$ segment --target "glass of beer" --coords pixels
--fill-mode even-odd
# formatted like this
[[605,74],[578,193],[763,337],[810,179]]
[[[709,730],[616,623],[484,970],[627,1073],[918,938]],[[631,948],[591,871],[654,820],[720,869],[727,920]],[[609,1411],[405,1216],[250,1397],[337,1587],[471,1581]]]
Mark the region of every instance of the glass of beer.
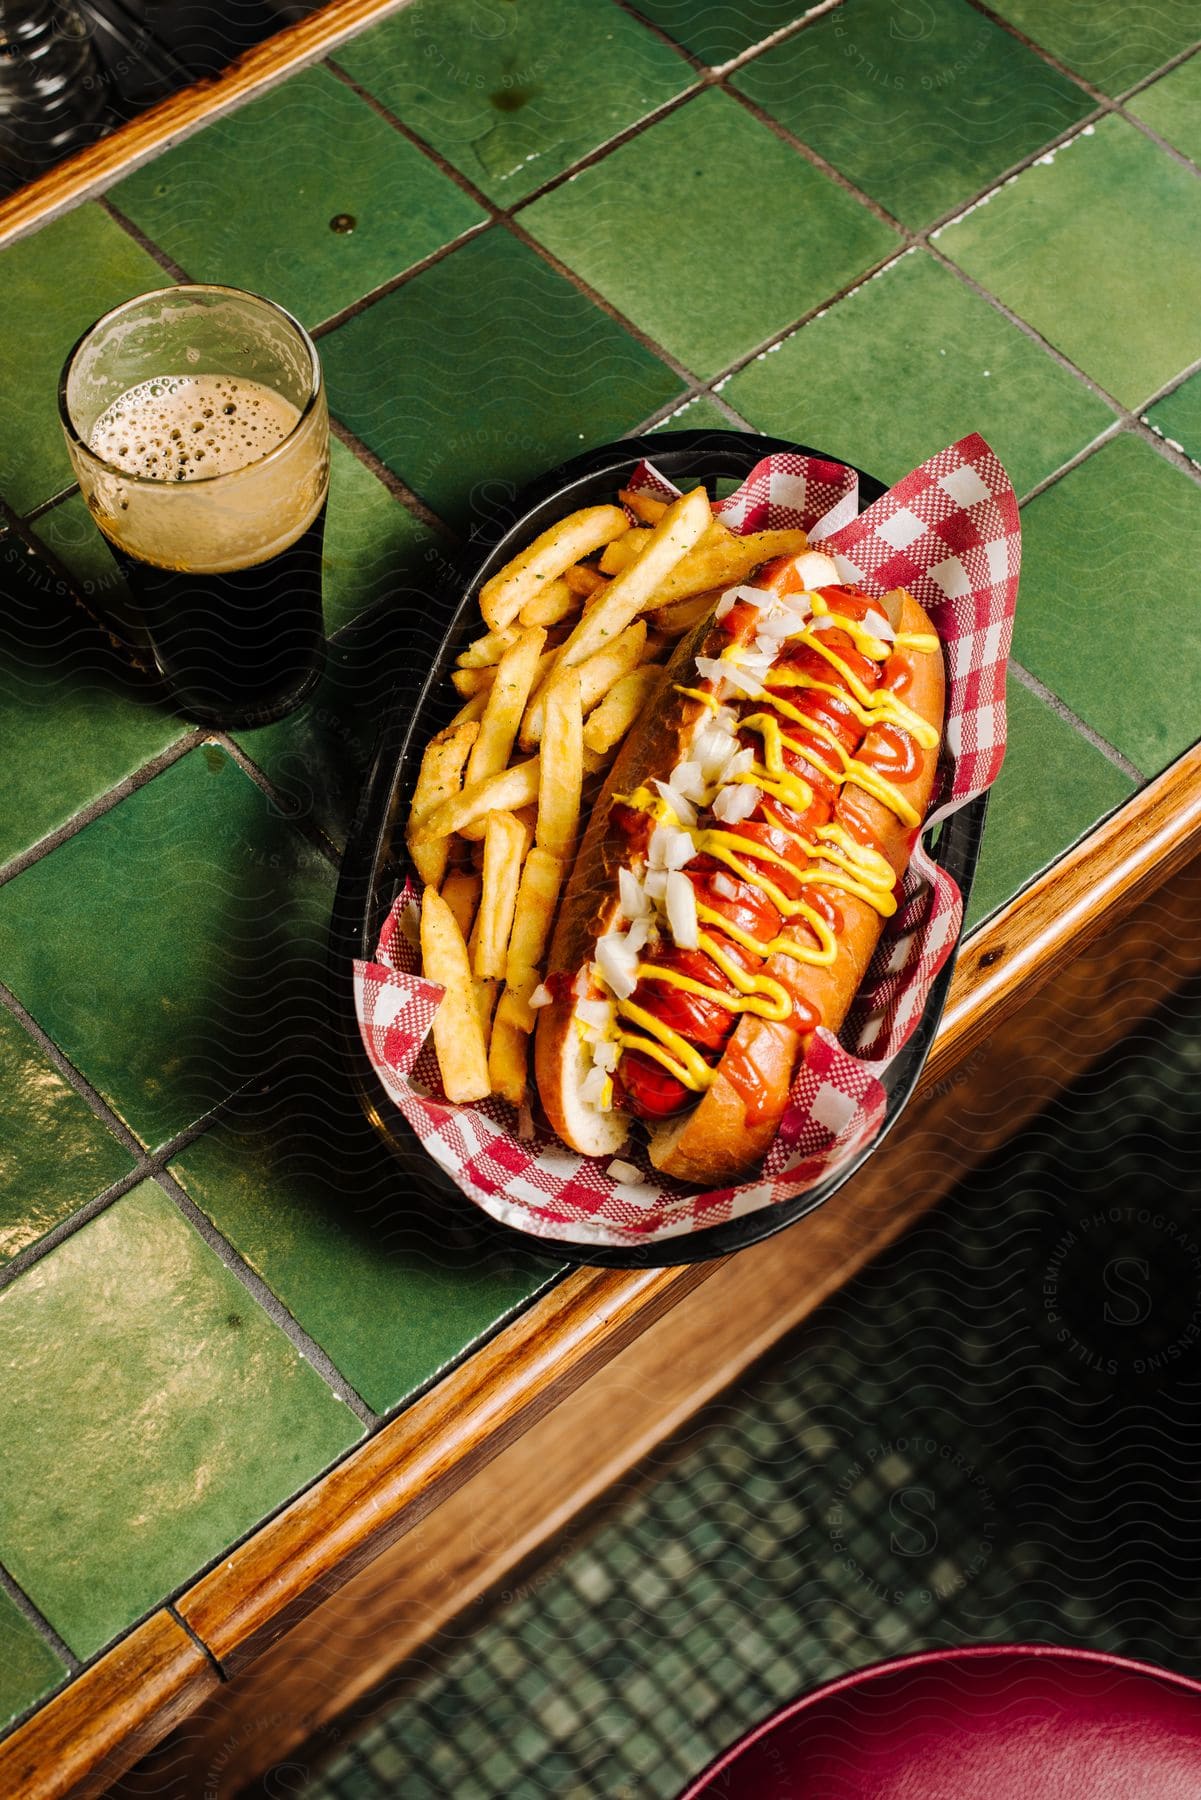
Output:
[[321,593],[322,540],[329,479],[328,411],[318,356],[312,340],[293,316],[265,298],[224,286],[186,284],[145,294],[112,309],[84,334],[69,355],[60,381],[58,410],[83,496],[129,584],[140,624],[176,703],[199,723],[246,727],[279,718],[299,704],[320,675],[324,645]]

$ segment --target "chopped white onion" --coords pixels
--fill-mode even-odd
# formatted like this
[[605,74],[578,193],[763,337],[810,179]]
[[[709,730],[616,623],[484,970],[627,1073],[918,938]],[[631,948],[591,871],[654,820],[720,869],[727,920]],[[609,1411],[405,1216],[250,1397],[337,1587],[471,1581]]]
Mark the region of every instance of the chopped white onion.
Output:
[[626,941],[635,952],[640,952],[646,945],[651,934],[652,920],[648,917],[636,921],[632,923],[625,935]]
[[730,665],[721,659],[699,656],[696,659],[696,669],[700,676],[719,685],[726,679]]
[[863,621],[864,626],[878,638],[887,643],[891,643],[895,640],[896,634],[895,628],[883,614],[875,612],[868,612]]
[[727,771],[727,779],[732,780],[739,775],[752,773],[755,762],[755,750],[751,747],[747,747],[738,751],[736,755],[732,758]]
[[641,1185],[645,1184],[645,1178],[641,1171],[630,1163],[622,1159],[615,1159],[608,1165],[607,1172],[611,1178],[626,1185]]
[[604,1102],[610,1079],[605,1070],[598,1065],[594,1065],[585,1076],[579,1087],[579,1096],[583,1103],[594,1108],[606,1110]]
[[780,608],[762,617],[757,627],[756,644],[766,640],[769,645],[773,645],[779,640],[791,635],[797,628],[797,620],[793,611]]
[[552,1003],[553,995],[545,984],[540,983],[534,990],[530,997],[529,1005],[536,1010]]
[[711,885],[715,893],[724,898],[736,902],[740,897],[740,889],[738,883],[729,875],[720,870],[711,877]]
[[723,788],[718,795],[713,806],[714,815],[724,823],[734,824],[750,817],[762,798],[761,790],[751,783],[734,783]]
[[605,981],[618,999],[628,999],[637,984],[638,951],[627,935],[619,932],[610,932],[597,939],[595,957]]
[[707,725],[698,735],[692,747],[692,756],[699,765],[708,789],[722,780],[729,761],[738,748],[738,741],[733,732],[718,723]]
[[666,910],[669,924],[676,947],[683,949],[696,949],[698,945],[698,922],[695,891],[689,878],[681,872],[677,871],[668,874],[666,886]]
[[706,789],[700,763],[690,758],[677,763],[670,776],[670,786],[687,800],[696,803],[703,803],[706,797]]
[[643,918],[651,912],[650,904],[642,886],[632,870],[623,867],[619,872],[619,894],[622,913],[628,919],[633,920]]
[[661,903],[665,900],[667,875],[668,871],[664,868],[648,870],[644,880],[645,890],[650,900]]
[[616,1069],[619,1053],[619,1047],[611,1038],[603,1038],[593,1046],[593,1062],[608,1073],[612,1073]]
[[693,826],[696,822],[696,813],[690,801],[669,782],[654,777],[653,784],[658,791],[662,799],[666,801],[682,826]]
[[733,607],[736,601],[737,593],[735,589],[729,589],[722,596],[715,609],[715,619],[721,621]]
[[766,609],[775,605],[779,597],[775,590],[744,585],[734,590],[735,600],[744,601],[759,609]]
[[[648,847],[648,859],[652,869],[664,869],[669,870],[682,868],[696,853],[696,848],[688,832],[669,825],[657,825],[652,832]],[[648,893],[652,891],[648,880],[646,884]]]
[[741,692],[752,698],[760,698],[762,691],[762,674],[767,672],[765,667],[761,672],[754,668],[728,662],[725,666],[725,679]]
[[583,999],[577,1002],[576,1017],[583,1023],[598,1031],[604,1032],[611,1026],[613,1018],[612,1004],[606,1000],[590,999]]
[[793,565],[797,575],[807,589],[815,589],[823,586],[840,584],[841,580],[836,563],[830,556],[818,551],[807,551],[796,557]]

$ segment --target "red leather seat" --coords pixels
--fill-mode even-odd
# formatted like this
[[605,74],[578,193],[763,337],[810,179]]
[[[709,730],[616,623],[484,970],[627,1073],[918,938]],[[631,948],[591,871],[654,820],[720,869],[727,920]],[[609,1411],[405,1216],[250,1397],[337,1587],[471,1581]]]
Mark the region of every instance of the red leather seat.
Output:
[[983,1646],[917,1655],[864,1668],[800,1697],[757,1727],[715,1761],[687,1790],[680,1800],[1201,1800],[1201,1684],[1156,1668],[1098,1652],[1037,1646]]

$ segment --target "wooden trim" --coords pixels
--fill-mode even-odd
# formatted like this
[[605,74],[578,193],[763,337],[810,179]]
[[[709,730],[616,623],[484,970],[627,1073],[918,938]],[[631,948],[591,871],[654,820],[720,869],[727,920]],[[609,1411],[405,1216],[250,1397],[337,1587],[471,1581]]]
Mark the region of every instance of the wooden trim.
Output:
[[113,1779],[221,1685],[212,1662],[166,1609],[152,1616],[44,1706],[25,1725],[0,1744],[0,1794],[23,1800],[92,1800],[103,1793]]
[[584,1507],[604,1495],[903,1230],[1201,968],[1201,861],[1196,860],[1006,1019],[957,1072],[909,1109],[875,1160],[822,1210],[776,1239],[733,1257],[587,1382],[571,1400],[542,1419],[228,1684],[222,1685],[166,1744],[118,1786],[110,1800],[209,1800],[207,1770],[224,1754],[229,1799],[281,1758],[300,1759],[329,1747],[336,1720],[403,1664],[424,1668],[431,1639],[469,1636],[480,1601],[505,1583],[520,1590],[519,1570],[557,1541],[557,1554],[571,1550],[563,1535]]
[[345,40],[380,19],[409,5],[412,0],[331,0],[321,10],[255,46],[215,78],[198,82],[177,92],[106,137],[72,156],[0,202],[0,247],[112,184],[154,155],[307,64],[321,59]]

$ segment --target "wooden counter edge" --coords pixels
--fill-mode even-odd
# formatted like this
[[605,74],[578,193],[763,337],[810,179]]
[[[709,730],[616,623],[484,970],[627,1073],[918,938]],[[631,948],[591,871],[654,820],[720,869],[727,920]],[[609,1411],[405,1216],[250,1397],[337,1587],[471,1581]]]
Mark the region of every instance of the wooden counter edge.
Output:
[[412,0],[331,0],[321,10],[281,30],[240,57],[216,77],[200,80],[173,94],[103,138],[80,150],[0,202],[0,247],[106,188],[155,154],[307,64],[320,60],[353,34],[410,4]]
[[139,1755],[151,1748],[175,1724],[192,1712],[222,1681],[213,1662],[165,1608],[151,1616],[44,1705],[0,1745],[0,1794],[27,1800],[92,1800]]

